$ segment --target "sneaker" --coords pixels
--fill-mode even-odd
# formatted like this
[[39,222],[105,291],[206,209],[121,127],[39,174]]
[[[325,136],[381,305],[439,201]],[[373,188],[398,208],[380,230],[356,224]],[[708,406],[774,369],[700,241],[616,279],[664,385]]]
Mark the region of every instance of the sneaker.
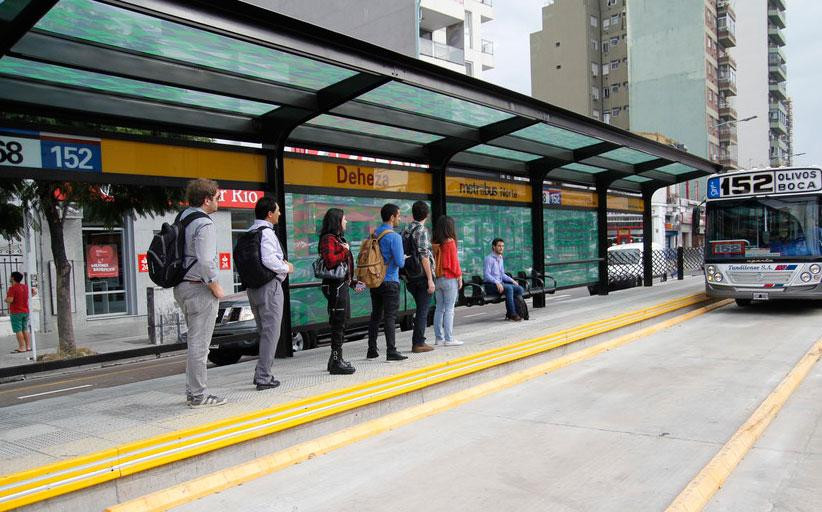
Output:
[[186,405],[190,406],[193,401],[194,400],[193,395],[189,394],[186,394]]
[[434,350],[434,347],[424,343],[418,345],[414,345],[412,348],[412,352],[415,353],[420,353],[432,351]]
[[373,349],[369,348],[366,357],[369,359],[371,359],[379,357],[379,352],[375,349]]
[[278,387],[280,385],[280,381],[273,379],[269,382],[264,384],[259,384],[259,382],[256,386],[257,391],[259,391],[271,389]]
[[387,361],[398,361],[407,359],[408,357],[403,355],[399,352],[398,351],[394,351],[392,352],[388,352],[386,358]]
[[459,346],[465,344],[461,341],[455,340],[446,340],[444,343],[445,346]]
[[224,398],[218,397],[214,395],[209,395],[205,396],[202,396],[198,398],[193,397],[191,402],[187,404],[191,408],[199,408],[219,406],[226,404],[227,400]]
[[522,318],[521,317],[517,315],[513,315],[513,316],[508,317],[508,320],[518,322],[522,320]]
[[445,341],[441,339],[436,339],[434,345],[436,346],[440,346],[445,345]]

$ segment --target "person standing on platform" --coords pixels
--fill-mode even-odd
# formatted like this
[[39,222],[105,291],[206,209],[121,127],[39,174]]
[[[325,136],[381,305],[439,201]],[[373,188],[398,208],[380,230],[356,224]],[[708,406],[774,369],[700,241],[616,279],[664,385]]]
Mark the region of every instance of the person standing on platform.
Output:
[[[379,356],[376,342],[378,334],[379,322],[383,321],[386,344],[386,361],[396,361],[408,359],[396,349],[395,339],[396,335],[396,319],[399,307],[399,269],[405,266],[405,258],[401,236],[392,230],[400,223],[400,211],[398,206],[389,202],[381,208],[381,218],[383,222],[374,232],[374,236],[378,238],[380,250],[386,267],[385,278],[380,286],[370,289],[372,308],[369,324],[367,359],[375,358]],[[391,231],[382,236],[385,231]]]
[[[12,353],[22,353],[31,351],[31,338],[29,330],[29,319],[30,315],[29,302],[29,291],[27,285],[23,284],[24,278],[22,273],[15,271],[10,274],[12,285],[9,287],[5,301],[9,306],[9,313],[12,330],[16,337],[18,344],[18,348],[12,351]],[[37,294],[36,288],[32,288],[32,296]]]
[[414,298],[416,306],[412,339],[412,352],[417,353],[427,352],[433,350],[432,346],[426,343],[425,333],[427,322],[431,296],[435,291],[433,260],[428,232],[424,224],[429,215],[429,208],[427,203],[423,201],[416,201],[412,206],[413,221],[406,226],[402,234],[403,238],[413,237],[418,254],[410,255],[411,258],[417,258],[422,268],[422,275],[414,278],[409,277],[406,285],[408,290]]
[[344,237],[345,230],[347,223],[343,210],[336,208],[330,208],[324,216],[320,235],[319,253],[327,270],[337,269],[341,264],[346,266],[344,279],[323,279],[321,289],[328,302],[329,323],[331,328],[331,352],[327,367],[330,374],[335,375],[346,375],[355,373],[355,368],[347,361],[343,360],[343,347],[346,324],[350,314],[350,301],[349,288],[353,288],[358,294],[365,289],[365,285],[353,278],[354,260],[348,243]]
[[442,216],[437,219],[434,231],[433,243],[436,265],[435,271],[437,278],[435,296],[436,306],[434,318],[435,340],[435,345],[454,346],[464,343],[453,338],[453,328],[454,308],[459,291],[462,287],[462,274],[458,258],[455,223],[452,217]]
[[209,347],[214,328],[220,298],[224,296],[223,289],[217,279],[217,264],[216,231],[210,215],[218,211],[219,186],[214,180],[200,178],[189,182],[186,191],[186,195],[189,205],[180,215],[180,220],[198,212],[205,215],[192,221],[185,229],[184,267],[189,269],[182,282],[174,287],[174,297],[182,310],[188,327],[187,338],[186,387],[187,405],[193,408],[225,405],[226,399],[208,393],[206,369]]

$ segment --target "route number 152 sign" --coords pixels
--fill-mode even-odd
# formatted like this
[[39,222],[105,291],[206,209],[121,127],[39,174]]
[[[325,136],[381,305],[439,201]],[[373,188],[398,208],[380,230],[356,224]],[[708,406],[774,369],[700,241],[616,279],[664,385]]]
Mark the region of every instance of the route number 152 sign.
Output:
[[24,132],[19,135],[6,133],[0,133],[0,166],[52,169],[80,172],[102,172],[101,148],[99,139],[69,137],[31,132]]

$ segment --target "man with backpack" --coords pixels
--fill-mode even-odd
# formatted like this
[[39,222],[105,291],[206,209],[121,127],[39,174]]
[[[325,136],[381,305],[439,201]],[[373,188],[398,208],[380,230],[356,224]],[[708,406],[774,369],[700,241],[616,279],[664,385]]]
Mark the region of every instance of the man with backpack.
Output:
[[[401,236],[392,229],[399,225],[400,217],[400,211],[398,206],[389,202],[381,208],[381,218],[384,223],[377,228],[372,236],[376,241],[385,267],[384,278],[378,286],[372,287],[377,282],[367,279],[362,279],[370,289],[372,308],[368,332],[368,345],[367,358],[375,358],[379,356],[376,342],[380,320],[384,321],[384,331],[386,339],[386,361],[396,361],[408,358],[397,351],[395,343],[395,325],[399,304],[399,269],[405,266],[405,258]],[[358,264],[362,258],[358,257]]]
[[271,196],[264,196],[258,200],[255,206],[255,220],[247,232],[241,235],[234,250],[235,264],[247,293],[259,332],[259,356],[253,379],[258,391],[276,388],[281,383],[270,374],[280,336],[284,302],[282,283],[294,269],[293,265],[284,259],[284,253],[273,227],[279,223],[281,211],[276,201]]
[[[189,206],[177,217],[184,227],[184,250],[183,267],[187,270],[182,281],[174,287],[174,297],[182,310],[188,327],[187,340],[186,387],[187,405],[193,408],[217,406],[225,404],[226,399],[208,393],[206,372],[207,358],[220,298],[225,294],[217,278],[217,260],[216,231],[210,215],[218,210],[218,184],[212,180],[200,178],[189,182],[186,191]],[[196,216],[195,220],[184,221],[190,215]]]
[[435,290],[433,271],[434,266],[429,236],[424,224],[429,214],[429,207],[425,201],[416,201],[412,206],[413,221],[406,226],[402,233],[403,242],[406,259],[404,270],[407,289],[413,296],[416,304],[412,342],[412,352],[419,353],[431,351],[435,348],[425,343],[425,333],[431,297]]

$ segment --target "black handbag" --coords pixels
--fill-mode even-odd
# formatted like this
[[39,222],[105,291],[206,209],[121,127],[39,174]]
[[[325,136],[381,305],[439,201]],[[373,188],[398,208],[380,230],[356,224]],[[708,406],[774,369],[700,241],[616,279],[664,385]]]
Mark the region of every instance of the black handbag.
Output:
[[318,257],[312,264],[313,271],[316,278],[323,279],[337,280],[340,281],[347,279],[348,275],[348,264],[344,261],[332,269],[327,269],[322,257]]

